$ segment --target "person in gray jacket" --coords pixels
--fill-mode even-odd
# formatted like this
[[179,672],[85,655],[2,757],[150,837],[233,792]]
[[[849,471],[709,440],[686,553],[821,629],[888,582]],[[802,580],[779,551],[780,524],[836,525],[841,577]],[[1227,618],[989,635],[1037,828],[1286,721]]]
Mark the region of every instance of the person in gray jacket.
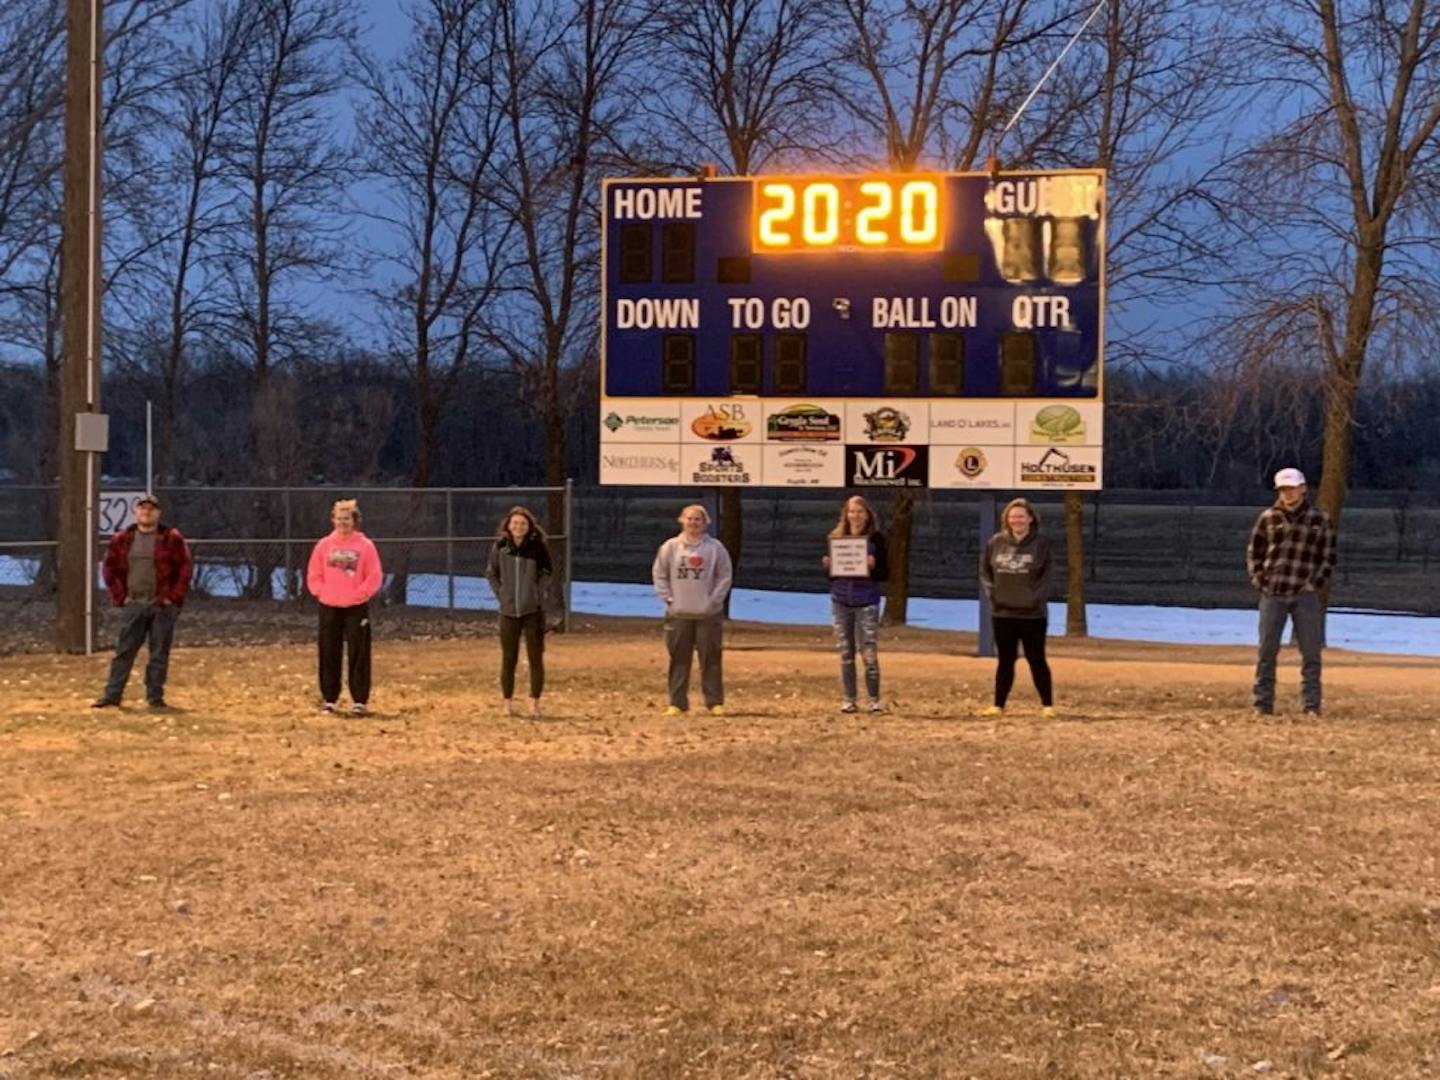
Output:
[[529,712],[532,717],[539,717],[544,678],[545,588],[552,573],[552,560],[541,528],[533,513],[523,506],[515,506],[501,521],[488,563],[487,578],[499,605],[499,631],[502,651],[500,681],[506,712],[513,715],[513,697],[521,637],[525,640],[530,686]]
[[988,542],[981,559],[980,584],[991,605],[994,638],[998,656],[993,703],[981,715],[994,716],[1002,713],[1014,681],[1016,661],[1021,645],[1042,705],[1042,717],[1054,716],[1051,673],[1045,655],[1048,601],[1051,593],[1051,548],[1048,540],[1039,534],[1040,519],[1026,498],[1016,498],[1007,504],[1001,516],[1002,528]]
[[706,533],[711,519],[702,505],[685,506],[678,519],[683,531],[661,544],[652,566],[653,586],[665,605],[665,639],[669,656],[667,716],[679,716],[688,710],[692,654],[699,649],[702,692],[706,708],[714,715],[724,715],[724,699],[722,661],[722,630],[724,605],[732,583],[732,563],[725,547]]

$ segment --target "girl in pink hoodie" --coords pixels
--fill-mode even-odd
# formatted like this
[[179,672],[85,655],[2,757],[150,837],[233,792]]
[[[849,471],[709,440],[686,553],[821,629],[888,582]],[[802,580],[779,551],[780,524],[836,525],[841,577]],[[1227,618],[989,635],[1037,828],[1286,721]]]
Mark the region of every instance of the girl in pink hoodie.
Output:
[[343,654],[348,651],[348,685],[353,703],[351,711],[358,716],[367,713],[371,679],[371,628],[367,601],[380,589],[383,580],[381,562],[375,545],[358,529],[362,518],[356,500],[338,500],[332,506],[333,531],[315,545],[308,564],[307,587],[319,602],[318,663],[323,712],[335,713],[341,688],[341,663]]

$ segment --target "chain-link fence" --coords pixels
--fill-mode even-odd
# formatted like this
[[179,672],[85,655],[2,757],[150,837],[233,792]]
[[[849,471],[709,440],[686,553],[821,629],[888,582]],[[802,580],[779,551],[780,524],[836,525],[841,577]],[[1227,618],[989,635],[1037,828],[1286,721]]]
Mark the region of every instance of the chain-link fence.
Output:
[[[550,534],[558,582],[567,593],[570,581],[647,582],[656,546],[675,531],[678,509],[691,500],[716,505],[713,491],[659,492],[654,489],[573,488],[163,488],[164,518],[190,536],[197,563],[196,593],[210,597],[298,600],[304,596],[303,572],[312,544],[329,530],[330,505],[338,497],[358,497],[365,531],[378,544],[386,572],[386,604],[467,611],[492,605],[483,570],[501,518],[516,503],[530,506]],[[1216,607],[1249,606],[1254,599],[1243,568],[1248,533],[1266,498],[1261,491],[1252,505],[1227,504],[1194,492],[1109,491],[1084,497],[1086,596],[1090,601]],[[1403,492],[1353,492],[1344,513],[1332,606],[1440,614],[1440,496]],[[844,493],[762,489],[742,494],[743,536],[736,581],[741,587],[822,592],[826,584],[819,567],[825,535],[837,518]],[[980,545],[978,493],[920,492],[915,499],[910,595],[973,598]],[[53,527],[58,499],[54,488],[0,487],[0,588],[40,599],[53,592]],[[1033,498],[1062,563],[1066,555],[1060,496],[1042,492]],[[891,517],[893,498],[882,492],[871,499],[885,522]]]

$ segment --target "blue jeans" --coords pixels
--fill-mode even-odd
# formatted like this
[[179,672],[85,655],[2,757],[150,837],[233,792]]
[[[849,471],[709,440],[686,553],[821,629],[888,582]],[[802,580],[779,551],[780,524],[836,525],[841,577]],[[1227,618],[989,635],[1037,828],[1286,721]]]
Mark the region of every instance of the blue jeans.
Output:
[[1286,595],[1261,594],[1259,605],[1259,646],[1253,693],[1254,708],[1268,712],[1274,708],[1277,658],[1287,618],[1293,621],[1294,635],[1301,657],[1302,701],[1304,709],[1318,711],[1321,707],[1321,683],[1323,630],[1319,594],[1313,591]]
[[148,641],[148,660],[145,670],[145,685],[147,701],[162,702],[168,669],[168,663],[178,611],[174,605],[128,604],[120,609],[120,626],[114,655],[104,693],[104,699],[119,703],[140,647]]
[[870,701],[878,701],[880,694],[877,637],[878,632],[879,604],[873,604],[860,607],[851,607],[832,600],[832,620],[837,650],[840,656],[842,683],[845,701],[855,701],[857,692],[855,657],[857,648],[864,662],[866,686]]

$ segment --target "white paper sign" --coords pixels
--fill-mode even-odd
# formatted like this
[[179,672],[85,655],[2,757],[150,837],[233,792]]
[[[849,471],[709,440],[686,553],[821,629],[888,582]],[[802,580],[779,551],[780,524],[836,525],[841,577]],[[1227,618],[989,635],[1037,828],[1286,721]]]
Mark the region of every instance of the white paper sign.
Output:
[[847,577],[861,578],[869,576],[868,555],[868,540],[864,537],[830,538],[829,545],[830,563],[829,572],[832,577]]

